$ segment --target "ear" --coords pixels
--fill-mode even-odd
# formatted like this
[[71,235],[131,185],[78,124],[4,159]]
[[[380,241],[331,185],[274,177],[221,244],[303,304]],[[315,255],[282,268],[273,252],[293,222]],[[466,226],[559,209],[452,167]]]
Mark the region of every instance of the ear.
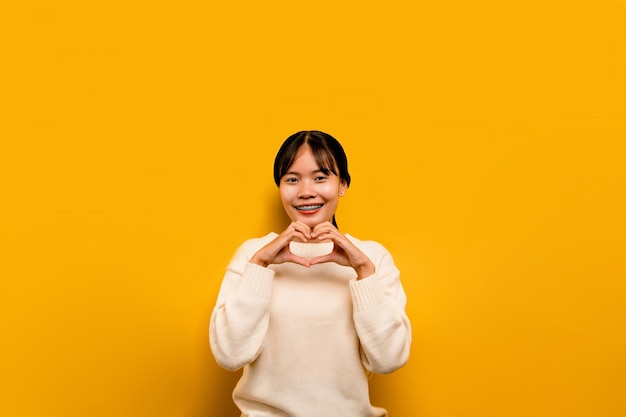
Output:
[[344,196],[344,195],[348,188],[347,182],[344,180],[342,180],[340,184],[339,191],[339,196]]

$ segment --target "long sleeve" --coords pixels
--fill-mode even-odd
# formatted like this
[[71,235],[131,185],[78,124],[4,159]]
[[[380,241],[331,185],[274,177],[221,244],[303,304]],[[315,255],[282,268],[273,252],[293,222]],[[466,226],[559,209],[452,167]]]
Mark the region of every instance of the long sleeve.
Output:
[[264,244],[257,238],[246,242],[239,247],[229,264],[218,295],[216,304],[213,310],[210,322],[210,346],[216,361],[224,368],[230,370],[236,370],[253,361],[260,354],[269,323],[269,309],[274,271],[248,262],[253,253]]
[[[378,373],[387,373],[403,365],[408,359],[411,333],[409,322],[404,311],[406,298],[399,281],[399,273],[387,251],[378,243],[350,238],[374,263],[377,273],[360,281],[353,280],[356,274],[353,268],[330,262],[307,267],[289,262],[264,268],[249,262],[255,252],[278,235],[272,233],[262,238],[248,240],[238,249],[228,266],[210,322],[210,345],[215,358],[222,367],[232,370],[245,369],[233,393],[233,399],[244,415],[319,417],[324,416],[383,417],[387,411],[370,403],[367,370]],[[299,256],[316,257],[329,250],[328,245],[315,243],[295,243],[289,247]]]
[[372,275],[359,281],[355,279],[350,282],[353,304],[353,316],[361,347],[361,360],[368,371],[376,373],[389,373],[403,366],[408,360],[412,338],[410,322],[406,313],[406,307],[407,299],[399,278],[400,274],[389,252],[381,245],[374,242],[364,242],[361,248],[372,260],[376,266],[376,272]]

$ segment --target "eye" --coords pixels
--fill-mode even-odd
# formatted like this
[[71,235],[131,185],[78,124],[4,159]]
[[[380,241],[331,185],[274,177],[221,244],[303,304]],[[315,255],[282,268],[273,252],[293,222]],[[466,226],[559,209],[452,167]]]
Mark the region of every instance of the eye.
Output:
[[317,176],[315,179],[315,181],[319,182],[328,179],[328,177],[324,176]]
[[293,177],[288,177],[284,179],[284,182],[289,183],[297,183],[297,178]]

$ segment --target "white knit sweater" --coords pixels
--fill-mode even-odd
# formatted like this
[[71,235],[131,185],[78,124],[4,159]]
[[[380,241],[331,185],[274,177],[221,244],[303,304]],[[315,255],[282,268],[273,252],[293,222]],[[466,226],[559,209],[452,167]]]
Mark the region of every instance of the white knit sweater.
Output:
[[[376,268],[375,274],[358,281],[352,268],[330,263],[315,265],[309,268],[291,263],[263,267],[249,263],[249,259],[263,246],[278,235],[270,232],[266,237],[247,240],[239,247],[228,266],[210,322],[210,345],[217,362],[226,369],[235,370],[244,367],[243,374],[233,393],[233,399],[245,417],[375,417],[386,416],[386,410],[370,405],[367,371],[374,373],[389,373],[404,365],[408,359],[411,341],[411,326],[405,311],[406,296],[399,279],[399,273],[388,251],[378,243],[346,236],[371,259]],[[332,249],[324,244],[291,243],[293,253],[310,259]]]

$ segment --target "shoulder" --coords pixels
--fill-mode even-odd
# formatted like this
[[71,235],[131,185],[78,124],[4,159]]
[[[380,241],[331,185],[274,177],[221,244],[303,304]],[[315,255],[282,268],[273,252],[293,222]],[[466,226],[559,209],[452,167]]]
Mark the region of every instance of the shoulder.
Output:
[[235,256],[243,256],[247,259],[249,259],[261,248],[274,239],[278,236],[278,233],[271,232],[266,235],[261,237],[257,237],[248,239],[241,243],[236,252]]
[[349,234],[344,235],[356,246],[362,251],[371,257],[382,257],[390,254],[384,245],[376,241],[372,240],[362,240],[355,237]]
[[369,257],[376,267],[378,273],[384,276],[388,274],[393,274],[394,276],[399,272],[391,254],[383,244],[373,240],[360,240],[348,234],[344,235],[358,248],[367,256]]

